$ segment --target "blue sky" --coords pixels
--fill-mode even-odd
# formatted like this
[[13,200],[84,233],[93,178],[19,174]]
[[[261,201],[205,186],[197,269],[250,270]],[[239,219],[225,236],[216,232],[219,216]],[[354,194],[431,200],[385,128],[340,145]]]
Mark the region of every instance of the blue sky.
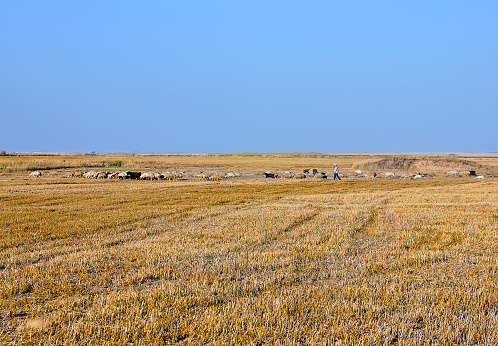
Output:
[[0,2],[0,149],[9,151],[128,152],[482,152],[498,151],[498,1],[147,1],[21,1]]

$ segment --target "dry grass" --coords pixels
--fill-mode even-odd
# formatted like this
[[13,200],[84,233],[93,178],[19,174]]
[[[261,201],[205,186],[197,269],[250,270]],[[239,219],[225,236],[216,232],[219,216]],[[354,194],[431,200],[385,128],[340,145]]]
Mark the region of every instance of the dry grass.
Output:
[[[26,172],[34,170],[75,170],[106,169],[136,169],[141,170],[158,169],[175,169],[196,172],[203,170],[218,170],[222,171],[241,170],[247,173],[259,173],[268,169],[279,170],[311,168],[332,169],[334,163],[338,164],[343,168],[349,168],[359,160],[368,162],[379,158],[371,155],[295,154],[256,154],[95,154],[67,155],[63,154],[57,155],[34,155],[0,156],[0,173]],[[111,168],[108,164],[122,161],[122,168]]]
[[[314,168],[325,171],[332,171],[334,163],[338,165],[342,172],[351,172],[356,168],[378,170],[409,169],[445,173],[449,170],[458,169],[462,170],[470,168],[485,171],[498,171],[498,154],[421,154],[417,155],[398,153],[389,154],[359,153],[354,154],[282,153],[232,153],[225,154],[71,154],[38,154],[6,156],[0,156],[0,175],[14,173],[24,173],[35,170],[47,171],[56,170],[60,172],[90,170],[177,170],[189,173],[197,173],[203,170],[215,170],[223,172],[234,171],[242,171],[250,175],[260,174],[266,170],[286,170],[299,171],[306,169]],[[121,162],[122,167],[113,167],[109,164]],[[415,159],[419,165],[412,165]]]
[[[27,180],[26,174],[4,173],[0,178],[0,344],[86,345],[251,344],[386,344],[409,345],[432,344],[497,344],[498,337],[498,180],[432,179],[416,181],[384,180],[366,181],[283,181],[256,179],[214,182],[195,181],[159,182],[45,178]],[[157,165],[180,165],[179,160],[191,160],[198,165],[223,165],[257,170],[266,166],[265,157],[236,158],[219,156],[213,160],[172,156],[172,160],[159,157]],[[321,158],[283,157],[276,165],[308,166]]]

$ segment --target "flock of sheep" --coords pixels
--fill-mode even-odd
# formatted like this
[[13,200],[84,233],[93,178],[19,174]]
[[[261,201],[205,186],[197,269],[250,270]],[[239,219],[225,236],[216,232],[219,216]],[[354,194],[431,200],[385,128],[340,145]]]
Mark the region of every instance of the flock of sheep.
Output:
[[[351,173],[341,173],[340,175],[341,179],[359,179],[363,178],[370,179],[375,179],[379,177],[393,179],[397,178],[403,180],[415,180],[430,176],[428,173],[422,173],[418,172],[410,173],[398,173],[398,175],[394,172],[381,172],[379,176],[376,172],[365,172],[358,169]],[[288,171],[280,171],[273,173],[270,171],[263,172],[264,178],[278,178],[287,179],[291,178],[298,179],[310,178],[319,179],[326,179],[334,175],[327,172],[318,171],[317,169],[306,169],[301,173],[295,173]],[[483,180],[485,176],[481,175],[477,176],[474,171],[461,172],[453,171],[449,171],[447,174],[451,176],[475,176],[479,180]]]
[[215,170],[211,172],[202,172],[193,176],[197,179],[200,180],[207,180],[216,181],[222,179],[222,178],[227,179],[239,177],[243,176],[238,172],[230,172],[223,175],[218,174]]
[[[273,174],[270,170],[263,173],[266,178],[278,178],[287,179],[291,178],[298,179],[310,178],[319,179],[326,179],[330,178],[334,175],[332,173],[320,171],[316,169],[304,169],[303,172],[298,173],[294,173],[289,171],[279,171]],[[356,170],[352,173],[346,173],[348,174],[341,173],[339,176],[343,179],[360,179],[358,178],[376,179],[378,176],[376,172],[364,172],[360,170]],[[412,179],[419,179],[423,177],[423,174],[418,173],[407,175],[401,175],[400,178],[403,179],[409,178]],[[382,177],[387,178],[396,178],[395,172],[384,172],[380,173]]]
[[463,176],[476,176],[476,180],[477,179],[480,180],[484,180],[484,175],[476,175],[475,172],[476,171],[468,171],[460,172],[456,171],[452,170],[454,171],[449,171],[448,170],[447,175],[452,176],[462,177]]
[[[148,180],[182,180],[186,178],[185,174],[183,172],[167,171],[161,173],[157,172],[145,172],[129,171],[117,172],[95,171],[90,171],[86,172],[71,172],[67,173],[62,177],[67,178],[76,178],[78,177],[83,178],[106,179],[117,179],[121,180],[125,179]],[[233,178],[242,176],[240,172],[231,172],[221,175],[216,172],[201,172],[193,177],[200,180],[216,180]],[[34,171],[29,174],[29,178],[36,177],[41,177],[42,173],[39,171]]]
[[[183,177],[183,173],[174,171],[175,172],[169,172],[169,171],[161,173],[155,172],[136,172],[132,171],[114,172],[101,172],[91,171],[82,174],[83,178],[110,179],[120,179],[118,180],[127,179],[154,180],[181,180]],[[66,174],[66,177],[72,177],[81,176],[82,172],[75,173],[71,172],[71,173]]]
[[[92,171],[86,172],[73,172],[67,173],[62,177],[69,178],[81,177],[84,178],[107,179],[126,179],[149,180],[183,180],[189,178],[183,172],[167,171],[161,173],[157,172],[140,172],[132,171],[114,172]],[[362,178],[373,179],[380,177],[393,179],[397,178],[405,180],[408,179],[421,179],[429,175],[426,173],[402,173],[398,175],[394,172],[383,172],[379,175],[375,172],[364,172],[360,170],[356,170],[352,173],[340,173],[341,179],[358,179]],[[279,171],[274,173],[270,171],[263,172],[264,178],[299,179],[311,178],[316,179],[324,179],[331,178],[332,174],[314,169],[305,169],[301,172],[295,173],[288,171]],[[200,180],[217,181],[223,179],[237,178],[243,176],[238,172],[231,172],[224,174],[220,174],[214,171],[210,172],[201,172],[192,176],[195,179]],[[467,172],[449,171],[446,175],[453,176],[475,176],[479,180],[484,180],[484,175],[477,176],[474,171]],[[29,174],[29,177],[42,177],[41,171],[34,171]]]
[[320,179],[327,179],[328,173],[323,172],[316,169],[306,169],[299,173],[295,173],[288,171],[280,171],[273,173],[269,171],[264,172],[263,174],[265,178],[271,178],[292,179],[290,178],[299,179],[309,178]]

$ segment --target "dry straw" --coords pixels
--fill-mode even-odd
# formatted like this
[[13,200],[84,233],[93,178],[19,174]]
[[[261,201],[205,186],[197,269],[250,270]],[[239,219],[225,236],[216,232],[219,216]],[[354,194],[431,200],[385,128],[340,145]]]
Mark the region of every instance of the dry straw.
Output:
[[279,181],[255,180],[208,182],[200,181],[160,182],[76,180],[53,178],[27,180],[24,175],[1,175],[0,180],[0,344],[89,345],[247,344],[314,345],[345,344],[388,344],[409,345],[432,344],[496,344],[498,340],[498,209],[497,182],[454,179],[417,181],[382,180],[368,181]]

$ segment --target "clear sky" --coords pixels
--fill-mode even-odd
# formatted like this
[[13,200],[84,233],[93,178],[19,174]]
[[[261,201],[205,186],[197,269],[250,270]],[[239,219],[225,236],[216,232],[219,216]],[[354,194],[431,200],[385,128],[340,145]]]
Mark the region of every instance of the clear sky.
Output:
[[498,1],[428,1],[267,1],[28,1],[0,1],[0,149],[9,151],[122,152],[373,152],[498,152]]

